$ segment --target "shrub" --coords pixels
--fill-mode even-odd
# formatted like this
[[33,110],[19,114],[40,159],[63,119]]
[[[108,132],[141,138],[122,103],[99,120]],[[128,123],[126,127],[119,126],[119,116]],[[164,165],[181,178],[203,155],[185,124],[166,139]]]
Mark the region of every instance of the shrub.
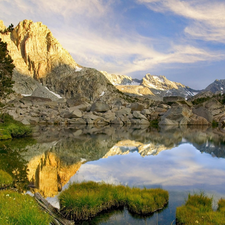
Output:
[[152,213],[158,210],[163,208],[168,202],[168,192],[160,189],[155,189],[151,190],[147,189],[131,188],[120,185],[116,186],[108,184],[103,183],[87,182],[77,183],[72,184],[69,188],[61,193],[59,197],[61,209],[62,214],[64,214],[66,218],[70,219],[79,220],[86,220],[96,215],[102,211],[112,209],[110,208],[117,207],[126,206],[128,209],[130,211],[137,214],[147,214]]
[[42,211],[36,201],[31,196],[27,195],[23,195],[13,191],[7,190],[3,190],[5,191],[0,191],[0,224],[3,225],[15,224],[28,225],[32,224],[33,225],[46,225],[50,224],[51,221],[50,216]]

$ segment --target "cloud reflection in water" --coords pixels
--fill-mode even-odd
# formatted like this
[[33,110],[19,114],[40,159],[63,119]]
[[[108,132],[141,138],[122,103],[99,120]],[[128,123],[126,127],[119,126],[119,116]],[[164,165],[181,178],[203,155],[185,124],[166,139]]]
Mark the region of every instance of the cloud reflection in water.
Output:
[[102,181],[116,184],[120,183],[131,186],[144,186],[148,187],[155,186],[159,186],[168,190],[180,190],[185,189],[190,191],[195,189],[200,190],[213,190],[224,194],[223,188],[225,184],[225,159],[214,157],[207,153],[202,153],[193,146],[189,144],[183,144],[171,150],[163,151],[156,156],[151,156],[141,157],[138,152],[130,153],[126,155],[119,155],[108,157],[108,158],[90,162],[82,165],[78,173],[73,176],[70,180],[70,182],[87,180]]

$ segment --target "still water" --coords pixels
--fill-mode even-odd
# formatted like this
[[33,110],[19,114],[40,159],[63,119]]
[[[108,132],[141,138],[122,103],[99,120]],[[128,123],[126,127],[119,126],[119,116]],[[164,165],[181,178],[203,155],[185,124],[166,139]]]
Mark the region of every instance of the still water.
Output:
[[0,151],[1,165],[6,164],[11,165],[11,169],[23,172],[21,162],[27,169],[26,178],[20,178],[20,183],[28,182],[31,187],[31,192],[38,191],[49,200],[52,204],[57,205],[57,195],[63,190],[67,188],[70,183],[85,181],[103,181],[108,183],[150,188],[159,187],[169,191],[169,205],[163,210],[147,217],[143,217],[132,215],[125,209],[115,210],[102,214],[85,224],[157,224],[168,225],[175,224],[176,207],[181,206],[185,201],[189,193],[203,192],[207,195],[213,197],[213,208],[216,209],[218,199],[225,196],[225,134],[223,130],[203,127],[179,128],[168,128],[159,130],[140,127],[132,127],[128,128],[114,127],[95,128],[89,127],[77,127],[63,130],[58,127],[35,127],[35,136],[33,140],[20,140],[20,146],[17,139],[5,144],[15,151],[20,153],[13,162],[7,159],[5,151]]

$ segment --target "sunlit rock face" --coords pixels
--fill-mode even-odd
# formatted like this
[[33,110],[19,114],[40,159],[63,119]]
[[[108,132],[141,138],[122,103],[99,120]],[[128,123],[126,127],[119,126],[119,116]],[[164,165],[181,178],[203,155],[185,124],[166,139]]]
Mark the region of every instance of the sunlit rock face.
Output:
[[77,64],[70,55],[53,36],[51,32],[47,27],[40,22],[35,23],[30,20],[24,20],[17,25],[13,31],[11,35],[11,39],[14,43],[31,74],[32,77],[38,79],[44,77],[54,69],[65,65],[69,66],[64,68],[65,72],[70,69],[76,69]]
[[28,164],[28,178],[31,183],[33,183],[36,188],[35,191],[37,191],[41,193],[44,197],[52,197],[58,194],[58,193],[62,188],[69,180],[78,170],[83,162],[77,162],[76,164],[70,165],[64,165],[63,163],[54,153],[50,152],[46,152],[42,154],[42,155],[34,157]]
[[[20,49],[18,49],[14,42],[12,40],[11,34],[9,31],[8,33],[2,34],[0,32],[0,37],[2,40],[2,41],[7,43],[7,48],[9,52],[9,55],[12,57],[14,65],[15,65],[14,73],[18,73],[29,76],[32,76],[30,71],[29,71],[27,66],[23,58],[22,58]],[[0,30],[4,30],[5,28],[3,21],[0,20]]]
[[150,88],[161,90],[178,89],[180,87],[186,87],[180,83],[171,81],[169,80],[164,76],[157,76],[149,74],[146,74],[142,81],[142,85],[143,85]]
[[135,95],[139,95],[141,96],[146,95],[144,96],[149,95],[154,95],[151,90],[147,87],[146,87],[139,85],[119,85],[115,87],[122,92],[129,94]]

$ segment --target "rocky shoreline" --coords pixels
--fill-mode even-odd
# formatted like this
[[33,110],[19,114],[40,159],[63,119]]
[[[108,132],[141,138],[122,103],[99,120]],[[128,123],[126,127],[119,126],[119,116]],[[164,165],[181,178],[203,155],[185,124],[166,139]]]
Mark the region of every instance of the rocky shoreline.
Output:
[[224,126],[225,122],[225,106],[215,99],[213,98],[194,106],[191,101],[187,101],[181,97],[164,97],[164,101],[152,101],[140,103],[138,102],[128,103],[122,99],[114,104],[108,104],[99,98],[96,102],[90,103],[84,101],[73,99],[53,101],[51,99],[29,96],[15,99],[11,101],[4,107],[4,111],[13,117],[15,120],[20,121],[24,124],[29,125],[45,124],[50,125],[56,124],[61,125],[86,124],[87,125],[102,126],[110,124],[122,125],[149,125],[153,122],[162,126],[169,125],[175,126],[196,125],[210,125],[214,123],[218,124],[220,126]]

